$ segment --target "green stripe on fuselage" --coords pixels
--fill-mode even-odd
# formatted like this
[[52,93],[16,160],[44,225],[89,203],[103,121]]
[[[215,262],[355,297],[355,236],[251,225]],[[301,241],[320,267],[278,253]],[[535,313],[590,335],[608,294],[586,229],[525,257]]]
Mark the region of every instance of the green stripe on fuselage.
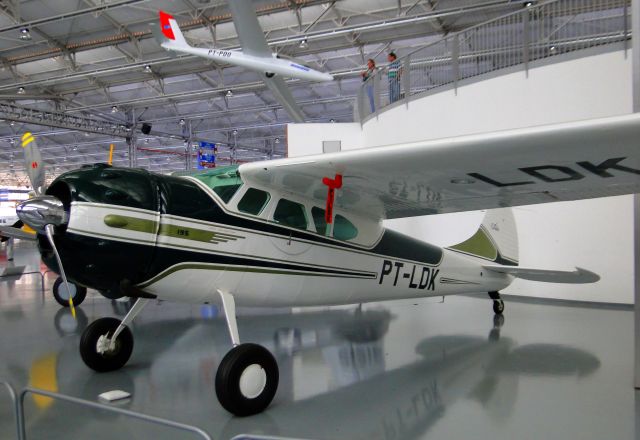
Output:
[[109,214],[104,217],[104,223],[108,226],[115,228],[124,229],[139,232],[154,234],[157,229],[157,222],[153,220],[143,219],[137,217],[125,216],[114,214]]
[[196,228],[167,224],[161,224],[158,230],[156,221],[127,216],[112,214],[104,216],[104,223],[108,226],[115,228],[133,231],[153,234],[157,231],[158,235],[209,243],[220,243],[245,237],[223,233],[219,233]]
[[343,278],[353,278],[376,279],[377,274],[361,274],[355,273],[351,274],[331,273],[319,273],[312,270],[296,270],[264,268],[258,267],[239,265],[220,265],[201,263],[193,263],[182,263],[169,268],[143,283],[138,286],[140,288],[145,288],[157,282],[178,271],[190,269],[254,273],[258,273],[276,275],[305,276]]

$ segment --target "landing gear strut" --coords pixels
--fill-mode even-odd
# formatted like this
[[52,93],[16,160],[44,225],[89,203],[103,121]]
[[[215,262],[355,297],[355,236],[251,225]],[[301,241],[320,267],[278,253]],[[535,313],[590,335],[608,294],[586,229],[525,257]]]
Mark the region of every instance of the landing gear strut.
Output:
[[236,322],[234,298],[231,294],[217,290],[221,298],[228,327],[234,347],[223,358],[217,370],[215,382],[216,394],[221,405],[228,411],[237,416],[249,416],[263,411],[271,402],[277,390],[279,379],[279,373],[277,364],[272,354],[262,346],[248,343],[240,344]]
[[495,291],[488,293],[489,297],[494,300],[493,301],[493,310],[496,315],[502,315],[504,311],[504,303],[500,296],[499,292]]

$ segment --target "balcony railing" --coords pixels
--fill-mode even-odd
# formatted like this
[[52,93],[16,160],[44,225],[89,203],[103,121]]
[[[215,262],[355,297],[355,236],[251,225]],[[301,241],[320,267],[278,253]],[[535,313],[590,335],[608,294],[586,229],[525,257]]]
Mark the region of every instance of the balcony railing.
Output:
[[540,3],[523,3],[523,9],[449,35],[442,39],[424,46],[379,69],[367,80],[363,82],[359,91],[356,105],[357,113],[356,120],[362,123],[389,107],[402,103],[406,104],[429,91],[444,87],[457,88],[459,81],[518,65],[528,72],[529,62],[603,45],[630,40],[631,30],[630,22],[631,7],[630,0],[552,0]]

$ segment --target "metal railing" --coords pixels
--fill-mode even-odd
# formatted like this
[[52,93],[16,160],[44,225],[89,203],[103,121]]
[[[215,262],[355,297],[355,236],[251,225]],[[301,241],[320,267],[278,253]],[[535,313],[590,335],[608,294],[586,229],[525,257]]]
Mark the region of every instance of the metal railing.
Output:
[[457,89],[459,81],[518,65],[528,72],[530,62],[571,52],[617,42],[626,42],[630,37],[630,0],[553,0],[537,4],[533,2],[523,3],[523,9],[449,35],[442,39],[424,46],[379,69],[361,84],[356,103],[357,119],[361,122],[379,114],[383,109],[398,103],[408,103],[419,95],[444,86]]
[[211,440],[210,435],[205,431],[197,427],[129,410],[115,407],[58,393],[48,391],[29,387],[23,389],[17,397],[12,385],[4,381],[0,381],[0,385],[4,385],[7,389],[13,403],[16,422],[17,436],[17,440],[27,440],[24,402],[26,394],[33,394],[67,402],[81,406],[114,413],[140,420],[153,424],[159,425],[190,433],[198,436],[206,440]]
[[16,431],[17,439],[21,440],[22,431],[20,427],[20,407],[17,400],[17,396],[15,390],[9,382],[4,381],[0,381],[0,385],[3,385],[6,389],[8,393],[12,403],[14,416],[16,425]]

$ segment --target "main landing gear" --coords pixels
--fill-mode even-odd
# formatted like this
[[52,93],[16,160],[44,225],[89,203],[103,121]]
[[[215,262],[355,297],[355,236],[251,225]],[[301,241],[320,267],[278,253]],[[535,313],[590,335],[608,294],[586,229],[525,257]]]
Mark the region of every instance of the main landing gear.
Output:
[[[216,394],[221,405],[227,410],[237,416],[248,416],[261,412],[268,407],[276,393],[279,380],[279,373],[276,361],[272,354],[262,346],[250,343],[240,344],[236,320],[234,297],[231,294],[217,290],[221,298],[230,335],[234,347],[227,353],[220,363],[216,374],[215,385]],[[95,321],[84,330],[80,342],[80,354],[86,365],[96,371],[103,372],[117,370],[126,364],[133,350],[133,336],[128,326],[150,299],[139,298],[122,321],[112,318],[102,318]]]
[[500,296],[499,292],[495,291],[491,292],[488,292],[489,297],[493,300],[493,310],[496,315],[502,315],[504,311],[504,303]]

